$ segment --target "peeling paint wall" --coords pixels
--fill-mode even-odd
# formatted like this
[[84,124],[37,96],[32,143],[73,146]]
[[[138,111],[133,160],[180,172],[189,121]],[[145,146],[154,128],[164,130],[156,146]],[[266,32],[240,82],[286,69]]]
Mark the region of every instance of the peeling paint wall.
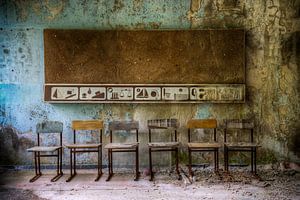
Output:
[[[32,145],[35,139],[35,126],[37,122],[44,120],[56,120],[64,122],[64,142],[70,142],[72,138],[70,125],[73,119],[103,119],[107,125],[110,120],[121,119],[134,119],[141,122],[141,155],[147,153],[146,144],[147,140],[146,120],[153,118],[178,118],[182,126],[179,138],[184,144],[187,140],[184,126],[190,118],[216,118],[220,121],[227,118],[254,118],[257,126],[256,131],[258,141],[262,144],[260,162],[271,162],[275,159],[299,161],[300,115],[299,93],[300,89],[299,49],[300,19],[299,12],[300,2],[296,0],[192,0],[188,1],[130,0],[101,1],[67,0],[63,1],[5,0],[0,2],[0,88],[1,164],[32,164],[31,154],[25,153],[25,149]],[[44,28],[79,29],[124,29],[128,30],[143,29],[216,29],[242,28],[246,29],[246,43],[247,103],[240,104],[161,105],[157,104],[147,105],[140,104],[112,105],[104,104],[92,105],[48,104],[43,102],[44,65],[43,54],[43,32]],[[133,155],[116,160],[116,165],[131,165],[133,161]],[[141,165],[145,166],[149,163],[147,156],[141,156]],[[79,161],[86,161],[90,156],[81,156]],[[68,163],[68,152],[65,152],[65,163]],[[108,142],[107,129],[104,142]],[[103,162],[107,162],[106,151]],[[15,159],[10,158],[7,154],[14,155]],[[187,155],[180,153],[183,160]],[[12,131],[8,129],[3,127],[12,127]]]

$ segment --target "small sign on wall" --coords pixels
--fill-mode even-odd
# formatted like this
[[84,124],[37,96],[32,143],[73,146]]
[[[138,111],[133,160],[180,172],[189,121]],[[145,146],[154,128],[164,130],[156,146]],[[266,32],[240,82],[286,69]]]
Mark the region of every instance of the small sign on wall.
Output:
[[106,85],[98,84],[52,84],[45,84],[45,95],[44,100],[53,103],[202,103],[206,102],[217,103],[245,103],[245,84],[201,84],[195,85],[183,84],[179,85],[165,84],[156,84],[158,85],[150,84],[129,84],[125,85],[113,84]]

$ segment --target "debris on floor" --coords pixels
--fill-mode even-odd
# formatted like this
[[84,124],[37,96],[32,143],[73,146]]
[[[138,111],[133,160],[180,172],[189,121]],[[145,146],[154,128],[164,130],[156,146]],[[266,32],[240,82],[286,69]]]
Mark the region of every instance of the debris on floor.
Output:
[[180,167],[181,180],[179,180],[175,170],[156,170],[154,181],[150,182],[149,177],[147,173],[142,173],[141,177],[139,181],[133,181],[134,175],[128,170],[124,173],[122,170],[116,171],[116,175],[108,182],[104,181],[107,173],[104,169],[105,175],[97,182],[94,181],[94,174],[95,170],[78,170],[78,175],[69,183],[64,182],[68,178],[67,170],[61,179],[56,182],[49,182],[54,172],[50,170],[45,170],[45,174],[33,183],[29,183],[29,180],[33,174],[31,170],[15,171],[10,170],[2,173],[0,183],[0,199],[14,199],[18,200],[27,199],[49,199],[53,200],[68,199],[76,199],[80,200],[89,199],[110,199],[114,200],[125,199],[188,199],[190,200],[197,199],[264,199],[277,200],[300,199],[300,173],[290,168],[285,170],[277,169],[267,169],[260,167],[257,175],[251,174],[246,167],[233,167],[228,174],[221,169],[219,173],[215,173],[212,168],[194,168],[194,181],[190,178],[186,167]]

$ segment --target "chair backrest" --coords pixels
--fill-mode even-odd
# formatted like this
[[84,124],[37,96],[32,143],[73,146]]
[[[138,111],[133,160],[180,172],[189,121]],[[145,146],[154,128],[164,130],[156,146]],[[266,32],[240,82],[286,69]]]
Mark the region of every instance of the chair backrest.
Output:
[[109,123],[110,136],[110,140],[111,144],[113,140],[113,135],[112,135],[114,131],[126,131],[130,132],[134,130],[135,130],[136,134],[136,142],[138,142],[138,136],[139,122],[137,121],[113,121]]
[[73,136],[73,140],[74,144],[76,143],[76,131],[85,130],[91,130],[89,131],[95,130],[99,130],[100,134],[100,143],[102,143],[102,137],[103,121],[99,120],[76,120],[72,121]]
[[103,121],[97,120],[76,120],[72,121],[72,129],[75,130],[96,130],[103,129]]
[[217,120],[215,119],[192,119],[187,122],[187,128],[193,129],[202,128],[217,128]]
[[37,139],[38,147],[40,144],[40,133],[59,133],[60,135],[60,146],[62,146],[62,137],[63,127],[63,123],[58,121],[43,121],[45,122],[41,122],[36,125]]
[[109,130],[115,131],[118,130],[128,130],[126,131],[134,130],[138,130],[139,128],[139,122],[137,121],[113,121],[109,123]]
[[156,119],[148,120],[147,123],[149,131],[149,142],[151,142],[151,129],[174,129],[174,138],[176,142],[177,140],[177,128],[179,127],[179,123],[177,119],[171,118],[173,119]]
[[230,129],[237,130],[242,130],[239,132],[246,133],[250,133],[250,141],[253,142],[254,142],[253,133],[254,126],[254,122],[252,120],[246,119],[229,119],[225,120],[224,138],[224,142],[228,141],[227,140],[228,129],[229,131]]
[[191,142],[191,129],[213,129],[214,137],[214,141],[217,141],[216,135],[217,121],[216,119],[192,119],[187,122],[188,134],[188,142]]

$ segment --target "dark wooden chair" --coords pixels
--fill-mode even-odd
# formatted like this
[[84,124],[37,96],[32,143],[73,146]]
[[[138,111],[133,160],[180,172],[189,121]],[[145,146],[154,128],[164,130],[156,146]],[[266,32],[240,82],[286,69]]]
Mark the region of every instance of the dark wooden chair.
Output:
[[[149,141],[148,145],[149,149],[149,157],[150,177],[150,181],[153,181],[154,175],[152,167],[152,152],[159,152],[168,151],[175,152],[175,157],[176,171],[178,175],[178,179],[180,179],[179,166],[178,167],[179,161],[178,155],[179,147],[180,143],[177,140],[177,128],[179,127],[179,123],[177,119],[157,119],[153,120],[147,120],[149,132]],[[168,141],[152,142],[152,130],[156,130],[154,129],[170,129],[174,130],[174,137],[172,137],[172,141]],[[167,133],[167,131],[164,132]]]
[[[136,170],[135,179],[134,179],[136,182],[139,178],[139,145],[138,136],[139,122],[135,121],[114,121],[109,124],[110,136],[110,143],[108,143],[105,147],[108,151],[108,162],[109,174],[106,180],[107,181],[109,181],[113,175],[113,153],[122,152],[135,152],[135,158],[136,162],[135,164]],[[135,131],[136,135],[136,142],[132,142],[120,143],[113,142],[113,133],[119,132],[120,131],[126,131],[130,132]]]
[[[189,172],[190,176],[193,176],[192,167],[192,152],[214,152],[214,162],[215,172],[217,172],[219,168],[218,161],[219,163],[219,158],[218,151],[221,146],[221,144],[217,142],[216,132],[217,125],[217,121],[214,119],[192,119],[194,120],[189,120],[187,124],[188,132],[188,145],[187,143],[188,148],[189,168]],[[203,142],[204,141],[198,142],[192,142],[192,138],[191,131],[195,130],[196,129],[205,129],[214,130],[209,132],[213,132],[213,141]]]
[[[75,120],[77,121],[72,121],[73,137],[73,144],[69,144],[65,145],[70,151],[70,176],[67,180],[67,182],[71,181],[77,173],[76,170],[76,154],[79,153],[87,153],[94,152],[98,153],[97,174],[95,181],[98,181],[103,173],[102,172],[102,137],[103,121],[97,120]],[[99,134],[99,142],[95,143],[83,143],[77,144],[76,141],[76,135],[77,135],[79,131],[87,131],[91,133],[91,135],[93,130],[97,130]]]
[[[244,119],[232,119],[230,120],[225,120],[224,139],[224,163],[225,171],[228,171],[229,165],[229,152],[250,152],[251,154],[251,172],[255,174],[256,174],[256,159],[257,149],[259,146],[258,144],[254,142],[254,124],[252,121]],[[242,136],[244,135],[236,136],[237,139],[233,141],[228,141],[228,134],[233,133],[238,133],[242,134],[246,134],[248,133],[250,137],[247,141],[242,141],[240,140],[245,137]]]
[[[32,152],[34,153],[34,157],[35,175],[31,180],[30,178],[30,182],[34,182],[36,180],[42,175],[41,171],[41,167],[40,158],[43,157],[56,157],[57,159],[57,175],[53,178],[50,180],[53,182],[57,181],[63,174],[62,169],[62,141],[63,123],[55,121],[45,121],[47,122],[38,123],[36,127],[37,137],[37,146],[27,149],[27,151]],[[41,141],[40,134],[53,134],[55,133],[59,133],[59,144],[56,146],[43,146],[41,145]]]

